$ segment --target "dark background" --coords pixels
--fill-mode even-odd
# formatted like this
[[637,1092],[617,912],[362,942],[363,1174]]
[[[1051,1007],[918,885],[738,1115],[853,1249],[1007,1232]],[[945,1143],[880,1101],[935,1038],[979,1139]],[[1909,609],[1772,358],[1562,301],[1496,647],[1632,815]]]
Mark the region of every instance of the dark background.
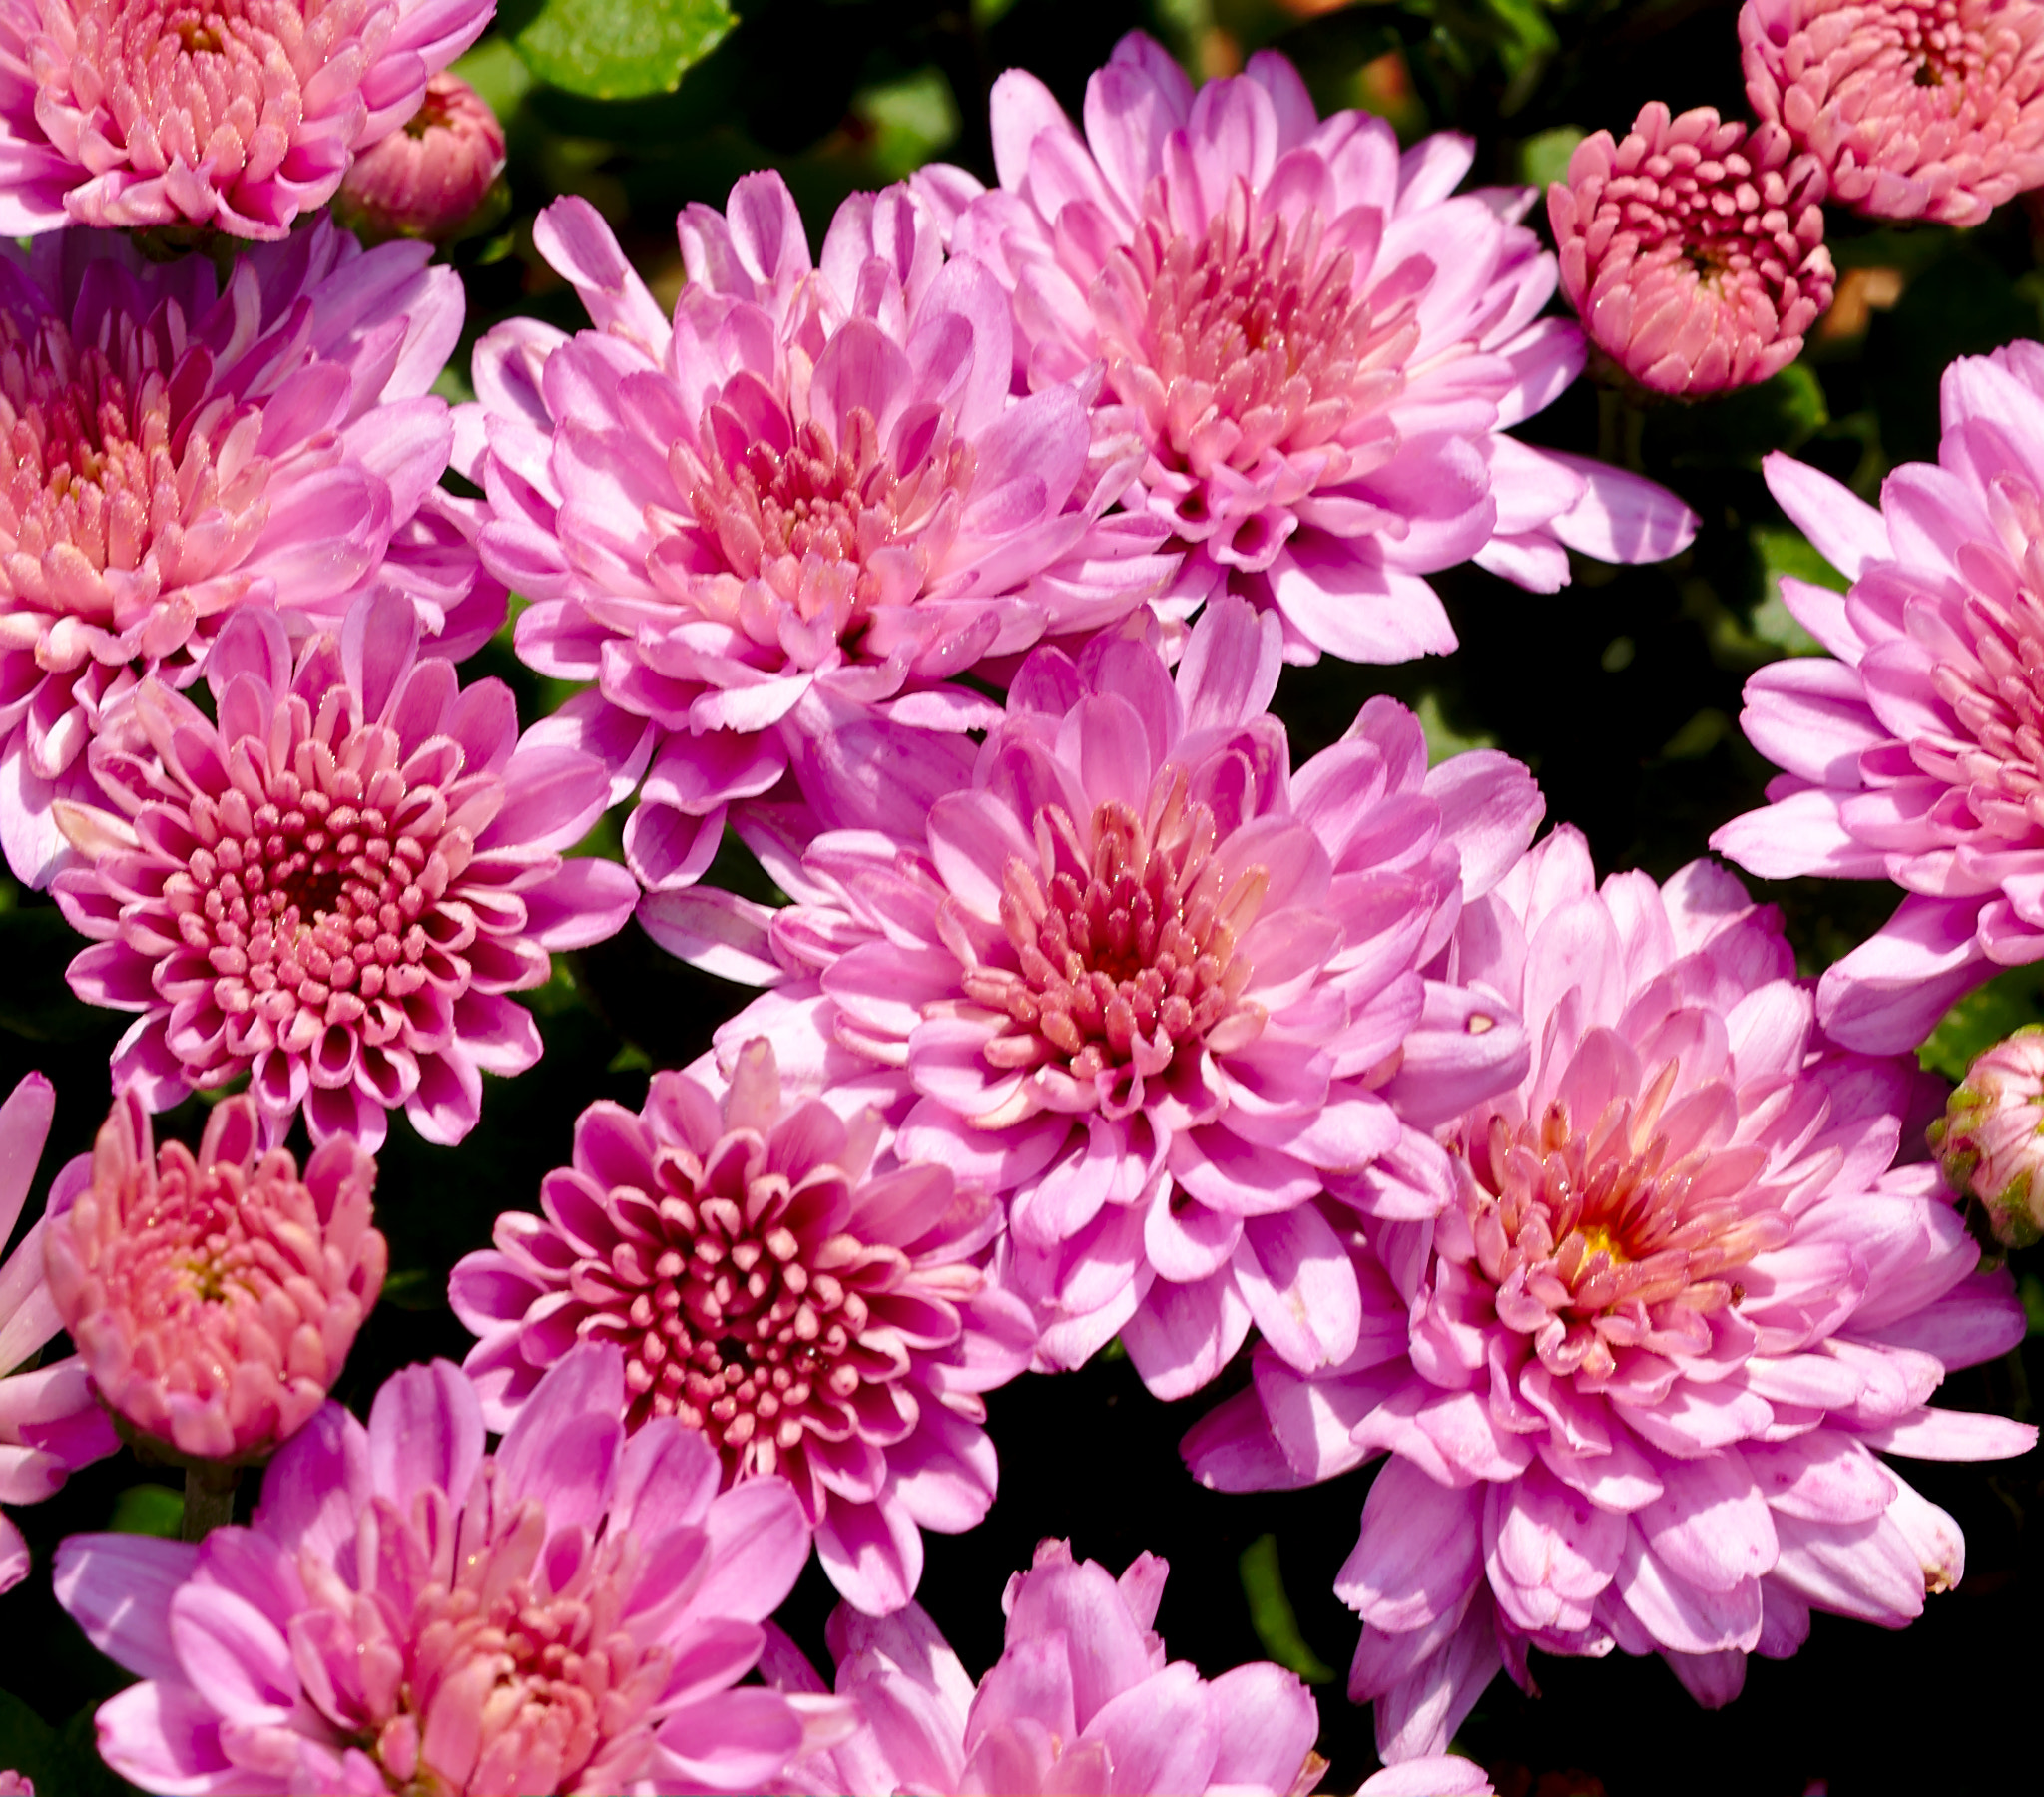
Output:
[[[1743,112],[1733,5],[1724,0],[1543,6],[1539,0],[1411,0],[1302,15],[1260,0],[1021,0],[966,9],[927,0],[744,0],[736,29],[667,96],[605,103],[532,83],[500,35],[465,65],[510,127],[510,211],[496,228],[451,250],[470,288],[471,334],[517,310],[577,323],[572,296],[530,251],[531,215],[559,191],[587,194],[664,297],[680,284],[672,214],[764,164],[784,170],[818,241],[837,199],[940,155],[990,176],[983,94],[1002,67],[1029,66],[1076,112],[1087,75],[1130,27],[1158,30],[1194,67],[1219,74],[1264,44],[1295,58],[1323,108],[1369,104],[1410,138],[1449,125],[1476,138],[1478,181],[1558,175],[1577,133],[1625,127],[1646,100]],[[1288,672],[1278,699],[1299,759],[1339,733],[1368,694],[1388,690],[1420,709],[1438,750],[1491,741],[1536,770],[1553,819],[1582,827],[1604,871],[1640,866],[1663,878],[1697,854],[1716,825],[1759,802],[1768,770],[1737,731],[1741,683],[1761,662],[1810,647],[1773,598],[1773,575],[1822,571],[1765,493],[1760,455],[1788,448],[1873,498],[1888,466],[1936,452],[1936,375],[1952,356],[2043,333],[2031,216],[2019,202],[1972,233],[1828,220],[1841,296],[1801,363],[1765,387],[1716,404],[1651,410],[1638,440],[1641,466],[1683,494],[1704,520],[1695,549],[1660,568],[1615,571],[1579,562],[1571,589],[1531,596],[1470,568],[1438,579],[1464,648],[1396,671],[1325,665]],[[1457,1738],[1510,1797],[1859,1794],[2028,1788],[2035,1777],[2040,1455],[2013,1464],[1904,1468],[1966,1531],[1968,1575],[1900,1635],[1824,1616],[1794,1661],[1752,1661],[1745,1694],[1723,1713],[1701,1712],[1658,1661],[1534,1659],[1538,1699],[1498,1679]],[[1352,1543],[1369,1470],[1306,1492],[1228,1498],[1195,1487],[1176,1455],[1179,1436],[1247,1371],[1180,1405],[1157,1403],[1113,1351],[1077,1374],[1026,1378],[989,1398],[1002,1493],[979,1531],[928,1541],[925,1603],[976,1675],[999,1653],[1001,1585],[1049,1536],[1117,1570],[1146,1548],[1173,1564],[1159,1625],[1172,1650],[1210,1674],[1283,1648],[1254,1628],[1239,1558],[1269,1535],[1305,1648],[1335,1674],[1318,1688],[1330,1790],[1349,1790],[1373,1766],[1368,1715],[1341,1695],[1357,1624],[1328,1589]],[[513,1091],[489,1081],[482,1124],[457,1152],[425,1146],[395,1118],[377,1194],[394,1273],[336,1394],[359,1408],[393,1367],[469,1345],[444,1303],[445,1272],[504,1208],[534,1204],[538,1170],[567,1160],[573,1117],[599,1095],[639,1104],[649,1069],[686,1064],[745,995],[668,961],[634,926],[610,945],[558,960],[554,983],[532,996],[548,1052]],[[85,1756],[90,1706],[122,1682],[53,1605],[47,1557],[65,1532],[163,1520],[173,1476],[123,1455],[78,1475],[55,1501],[17,1513],[38,1570],[0,1605],[0,1763],[40,1769],[44,1794],[120,1788]],[[0,1092],[33,1067],[55,1080],[61,1107],[36,1197],[65,1157],[86,1148],[107,1105],[106,1057],[125,1020],[76,1005],[60,976],[77,943],[44,899],[0,883]],[[1884,887],[1796,882],[1771,889],[1812,973],[1875,928],[1896,896]],[[2044,1303],[2036,1255],[2014,1258],[2034,1327],[2021,1353],[1949,1379],[1940,1401],[2030,1417]],[[1927,1053],[1948,1074],[1986,1040],[2044,1012],[2035,976],[2014,976],[1961,1008]],[[1624,453],[1587,381],[1525,429],[1526,437],[1588,453]],[[831,1590],[812,1565],[783,1618],[819,1664]],[[500,639],[468,671],[511,680],[528,722],[563,696],[519,668]],[[159,1126],[196,1140],[196,1100]],[[514,34],[539,10],[524,0],[499,25]]]

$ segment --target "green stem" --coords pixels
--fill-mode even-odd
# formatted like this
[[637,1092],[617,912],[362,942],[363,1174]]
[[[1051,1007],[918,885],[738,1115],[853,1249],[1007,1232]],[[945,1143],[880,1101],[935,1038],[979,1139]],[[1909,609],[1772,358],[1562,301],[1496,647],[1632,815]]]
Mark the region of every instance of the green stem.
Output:
[[232,1522],[235,1496],[240,1477],[240,1468],[195,1463],[187,1469],[181,1539],[189,1543],[199,1542],[214,1529]]

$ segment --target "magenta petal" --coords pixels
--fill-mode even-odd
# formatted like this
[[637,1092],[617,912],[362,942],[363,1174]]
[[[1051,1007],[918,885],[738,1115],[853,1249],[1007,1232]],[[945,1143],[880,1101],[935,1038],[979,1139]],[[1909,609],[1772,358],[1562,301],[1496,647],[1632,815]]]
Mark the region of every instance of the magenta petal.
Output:
[[59,1548],[53,1574],[57,1597],[100,1650],[138,1676],[181,1681],[182,1675],[171,1640],[168,1620],[172,1595],[190,1574],[199,1554],[198,1546],[129,1535],[85,1535],[68,1538]]
[[1088,1734],[1106,1743],[1118,1782],[1130,1790],[1183,1791],[1202,1790],[1211,1779],[1221,1736],[1212,1699],[1193,1665],[1179,1661],[1120,1694],[1092,1714],[1086,1726]]
[[1396,1633],[1422,1627],[1455,1607],[1481,1574],[1481,1491],[1455,1492],[1441,1488],[1401,1458],[1393,1457],[1380,1471],[1365,1502],[1359,1542],[1335,1580],[1335,1593],[1373,1625]]
[[368,1429],[368,1470],[375,1489],[403,1508],[417,1492],[434,1487],[458,1499],[464,1497],[484,1452],[483,1424],[473,1391],[460,1369],[438,1359],[428,1365],[406,1368],[382,1386],[372,1407]]
[[1310,1693],[1295,1677],[1267,1662],[1236,1667],[1213,1681],[1210,1687],[1219,1736],[1210,1778],[1217,1784],[1262,1787],[1278,1792],[1290,1788],[1311,1751],[1318,1732],[1318,1714]]

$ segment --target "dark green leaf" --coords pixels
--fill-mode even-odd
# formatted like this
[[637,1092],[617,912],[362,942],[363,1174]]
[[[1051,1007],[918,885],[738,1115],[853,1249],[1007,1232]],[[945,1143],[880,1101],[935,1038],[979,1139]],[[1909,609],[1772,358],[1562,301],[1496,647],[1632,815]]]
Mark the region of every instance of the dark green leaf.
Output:
[[1829,416],[1824,391],[1814,370],[1798,361],[1765,382],[1720,400],[1656,408],[1650,416],[1648,430],[1678,466],[1758,468],[1765,455],[1774,450],[1793,452],[1826,425]]
[[722,0],[542,0],[535,14],[515,32],[512,42],[536,77],[573,94],[599,99],[628,99],[673,92],[688,69],[711,52],[736,22]]
[[178,1537],[183,1520],[184,1500],[180,1491],[164,1485],[149,1483],[126,1488],[117,1498],[107,1527],[112,1531],[173,1539]]
[[1330,1683],[1336,1675],[1313,1651],[1300,1634],[1295,1614],[1283,1585],[1277,1537],[1266,1533],[1244,1550],[1239,1561],[1240,1574],[1256,1634],[1272,1658],[1309,1684]]

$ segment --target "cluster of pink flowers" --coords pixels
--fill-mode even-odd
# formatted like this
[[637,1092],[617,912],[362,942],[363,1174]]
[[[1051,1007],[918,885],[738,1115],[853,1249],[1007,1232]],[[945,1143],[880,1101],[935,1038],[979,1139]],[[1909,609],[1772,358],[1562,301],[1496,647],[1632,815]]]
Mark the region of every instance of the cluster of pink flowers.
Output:
[[408,125],[426,93],[427,80],[475,41],[494,14],[493,0],[400,0],[378,6],[306,0],[0,0],[0,164],[8,175],[0,201],[0,226],[10,235],[32,234],[66,225],[211,227],[240,238],[277,239],[333,196],[356,155]]
[[[464,324],[460,280],[429,253],[497,203],[504,133],[447,65],[490,17],[478,0],[0,0],[0,845],[81,935],[71,990],[135,1020],[112,1055],[113,1109],[0,1273],[0,1373],[68,1330],[77,1354],[0,1379],[0,1501],[31,1504],[122,1439],[189,1474],[183,1540],[74,1535],[56,1556],[56,1595],[133,1683],[98,1712],[102,1755],[156,1792],[1310,1792],[1325,1771],[1312,1694],[1274,1663],[1203,1677],[1154,1631],[1167,1569],[1145,1553],[1118,1577],[1049,1541],[1004,1592],[1004,1651],[975,1682],[919,1604],[925,1536],[978,1526],[999,1483],[986,1394],[1120,1344],[1157,1398],[1203,1391],[1246,1349],[1251,1378],[1184,1438],[1191,1473],[1224,1491],[1296,1488],[1381,1459],[1337,1592],[1363,1619],[1347,1694],[1375,1706],[1379,1797],[1489,1793],[1448,1740],[1500,1669],[1530,1688],[1529,1654],[1659,1653],[1704,1704],[1737,1694],[1749,1655],[1795,1652],[1817,1609],[1899,1626],[1963,1572],[1960,1532],[1891,1462],[2019,1455],[2035,1429],[1930,1403],[1948,1373],[2007,1351],[2025,1327],[2011,1279],[1966,1230],[1967,1194],[2008,1242],[2036,1233],[2044,1065],[2032,1040],[1983,1058],[1924,1160],[1903,1133],[1937,1105],[1906,1051],[1991,970],[2044,959],[2044,348],[2023,343],[1948,370],[1940,464],[1896,472],[1877,511],[1781,456],[1767,479],[1851,591],[1785,582],[1785,603],[1828,652],[1754,676],[1746,730],[1787,771],[1713,842],[1756,874],[1891,878],[1908,894],[1890,924],[1814,983],[1798,979],[1779,919],[1715,864],[1604,880],[1518,760],[1486,748],[1431,760],[1419,717],[1383,696],[1298,766],[1274,704],[1287,663],[1393,663],[1457,647],[1431,576],[1464,563],[1552,594],[1577,554],[1630,563],[1681,553],[1698,520],[1644,477],[1514,437],[1593,359],[1663,396],[1705,397],[1786,368],[1833,291],[1820,205],[1967,224],[2044,175],[2044,19],[2021,0],[1750,1],[1740,24],[1758,127],[1660,105],[1581,144],[1536,235],[1531,189],[1463,188],[1474,145],[1315,108],[1282,57],[1199,87],[1140,33],[1091,78],[1079,124],[1021,70],[993,88],[994,189],[948,167],[843,203],[814,256],[786,185],[763,172],[676,221],[687,284],[666,312],[589,202],[548,206],[532,237],[590,323],[500,322],[474,348],[472,404],[432,391]],[[446,1296],[474,1349],[385,1379],[361,1422],[331,1398],[388,1270],[370,1202],[391,1114],[448,1147],[543,1047],[527,994],[633,919],[674,957],[758,990],[697,1064],[581,1114],[570,1152],[453,1268]],[[20,1218],[55,1101],[34,1075],[0,1109],[0,1237]],[[516,655],[574,694],[524,729],[508,684],[461,675],[517,590]],[[769,1620],[813,1554],[838,1593],[832,1689]],[[768,906],[705,882],[729,831],[785,897]],[[196,1095],[210,1106],[196,1151],[151,1121]],[[0,1520],[0,1589],[30,1571],[22,1536]],[[620,861],[578,849],[628,799]]]
[[1582,141],[1548,199],[1565,291],[1593,341],[1622,372],[1652,392],[1684,398],[1719,393],[1772,377],[1799,355],[1805,332],[1832,301],[1835,271],[1823,241],[1822,202],[1830,200],[1872,218],[1980,225],[1997,205],[2044,184],[2044,7],[2031,0],[1746,0],[1737,25],[1749,99],[1761,123],[1751,129],[1704,106],[1674,117],[1661,101],[1648,103],[1622,141],[1601,130]]

